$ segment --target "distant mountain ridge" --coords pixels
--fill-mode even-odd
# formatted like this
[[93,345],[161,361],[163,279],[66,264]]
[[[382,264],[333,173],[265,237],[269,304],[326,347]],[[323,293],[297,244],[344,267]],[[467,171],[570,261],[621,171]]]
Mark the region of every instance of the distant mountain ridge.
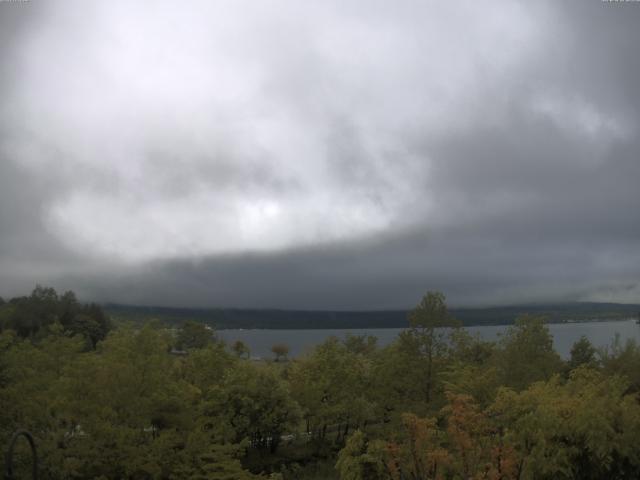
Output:
[[[224,308],[187,308],[125,305],[109,303],[102,307],[115,320],[139,322],[155,318],[170,325],[178,325],[187,320],[201,321],[217,329],[329,329],[402,328],[408,325],[408,310],[337,311]],[[595,303],[591,302],[575,302],[577,303],[528,305],[472,308],[450,308],[451,313],[466,326],[491,325],[503,325],[512,323],[520,315],[529,314],[546,316],[549,322],[558,323],[574,321],[617,320],[639,316],[640,304]]]

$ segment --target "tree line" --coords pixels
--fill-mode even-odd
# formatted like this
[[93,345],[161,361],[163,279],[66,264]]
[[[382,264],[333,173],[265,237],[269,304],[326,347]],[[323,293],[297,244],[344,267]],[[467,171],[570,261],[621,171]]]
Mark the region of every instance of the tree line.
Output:
[[52,288],[48,287],[36,286],[30,295],[11,298],[7,303],[0,297],[0,330],[13,330],[18,336],[36,340],[40,337],[46,336],[50,327],[56,324],[67,334],[82,336],[90,349],[95,349],[98,342],[105,339],[111,327],[110,321],[100,306],[94,303],[82,304],[78,301],[73,291],[67,291],[60,295]]
[[[609,348],[597,349],[584,337],[572,347],[570,358],[565,360],[554,351],[551,334],[541,317],[521,317],[494,343],[467,333],[449,312],[443,294],[429,291],[409,315],[407,327],[391,345],[379,347],[374,336],[331,337],[302,358],[288,359],[286,345],[274,345],[274,361],[252,361],[245,344],[224,345],[207,326],[191,321],[177,329],[152,321],[142,326],[114,325],[69,295],[38,287],[30,296],[0,305],[0,433],[5,440],[19,427],[32,431],[40,450],[42,479],[267,479],[417,480],[436,479],[627,479],[640,478],[640,346],[614,338]],[[97,337],[97,328],[80,328],[89,321],[79,319],[86,316],[106,331]],[[28,454],[17,458],[27,468]]]

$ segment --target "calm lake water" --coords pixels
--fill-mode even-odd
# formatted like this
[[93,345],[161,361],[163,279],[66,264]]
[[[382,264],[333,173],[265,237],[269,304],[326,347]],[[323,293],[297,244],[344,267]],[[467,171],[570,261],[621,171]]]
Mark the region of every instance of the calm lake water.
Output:
[[[290,356],[298,356],[305,353],[331,336],[343,339],[348,335],[370,335],[378,337],[378,346],[383,346],[392,342],[403,329],[394,328],[384,329],[342,329],[276,330],[260,329],[238,330],[232,329],[218,331],[218,335],[228,343],[240,340],[249,346],[252,356],[265,358],[272,357],[271,348],[275,343],[286,343],[290,348]],[[610,345],[617,332],[624,343],[628,339],[635,339],[640,342],[640,326],[632,319],[621,321],[551,324],[549,328],[554,338],[555,349],[564,357],[568,357],[571,347],[583,334],[597,347]],[[466,328],[472,335],[479,334],[484,340],[496,340],[507,327],[503,326],[476,326]]]

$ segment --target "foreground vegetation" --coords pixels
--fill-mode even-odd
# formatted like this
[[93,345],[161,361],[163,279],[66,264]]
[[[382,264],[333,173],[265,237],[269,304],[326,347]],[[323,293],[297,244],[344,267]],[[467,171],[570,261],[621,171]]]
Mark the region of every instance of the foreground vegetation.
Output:
[[[0,435],[6,440],[17,427],[32,431],[40,451],[42,479],[337,479],[348,480],[501,479],[640,479],[640,348],[633,341],[622,345],[616,338],[608,349],[597,350],[584,338],[577,342],[566,362],[553,350],[552,339],[541,317],[520,317],[497,342],[487,342],[469,335],[448,312],[442,294],[429,292],[410,314],[408,328],[393,344],[380,349],[373,337],[330,338],[305,357],[288,360],[286,345],[274,346],[275,361],[252,362],[246,344],[223,345],[203,324],[187,322],[178,330],[159,324],[113,328],[98,306],[79,304],[71,292],[60,295],[50,289],[37,288],[31,295],[0,304]],[[23,451],[18,459],[26,470],[29,456]]]

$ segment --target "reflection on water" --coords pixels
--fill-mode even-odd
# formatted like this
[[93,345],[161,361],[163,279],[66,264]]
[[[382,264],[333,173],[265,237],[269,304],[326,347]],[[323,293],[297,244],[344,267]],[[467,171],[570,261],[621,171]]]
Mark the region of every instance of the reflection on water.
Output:
[[[403,329],[390,328],[386,329],[356,329],[270,330],[259,329],[251,330],[219,330],[218,335],[228,343],[238,340],[242,341],[248,345],[253,357],[272,357],[271,348],[275,343],[286,343],[290,348],[290,356],[298,356],[308,351],[331,336],[335,336],[343,340],[347,334],[358,335],[372,335],[378,337],[378,345],[383,346],[394,340]],[[595,346],[600,347],[609,345],[617,332],[623,342],[632,338],[640,342],[640,326],[632,319],[623,321],[550,324],[549,329],[553,335],[555,348],[564,357],[568,357],[572,344],[584,334]],[[506,326],[475,326],[467,328],[470,333],[479,335],[485,340],[495,340],[505,330]]]

